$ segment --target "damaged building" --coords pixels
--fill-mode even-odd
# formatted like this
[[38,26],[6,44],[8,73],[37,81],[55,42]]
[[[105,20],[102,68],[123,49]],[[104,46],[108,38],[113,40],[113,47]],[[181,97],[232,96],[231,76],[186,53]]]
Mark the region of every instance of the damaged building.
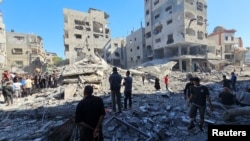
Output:
[[207,60],[213,65],[219,64],[217,66],[221,68],[222,65],[226,63],[230,63],[242,67],[244,63],[246,52],[247,54],[247,49],[243,47],[243,42],[241,38],[242,37],[235,37],[235,33],[236,31],[237,30],[233,29],[228,30],[221,26],[218,26],[214,28],[213,32],[209,35],[208,36],[208,44],[210,45],[209,49],[211,49],[208,51],[216,55],[219,59],[220,60],[215,61],[211,60]]
[[[7,57],[6,52],[7,54],[6,47],[6,38],[5,25],[3,21],[2,12],[1,10],[0,12],[0,67],[1,71],[6,65],[7,63]],[[2,0],[0,0],[0,5],[2,2]]]
[[206,64],[207,42],[207,33],[206,29],[207,23],[207,9],[206,0],[195,1],[193,0],[179,0],[175,1],[171,0],[162,1],[158,0],[148,1],[150,0],[145,0],[145,28],[146,52],[147,60],[150,60],[158,58],[169,58],[170,60],[174,60],[178,62],[176,69],[181,70],[189,71],[193,71],[200,66]]
[[230,62],[234,64],[242,66],[246,51],[243,47],[243,42],[241,38],[233,36],[237,30],[227,30],[220,26],[216,27],[212,33],[208,35],[207,28],[207,5],[206,0],[194,1],[196,0],[176,0],[178,1],[168,0],[163,1],[157,0],[144,0],[145,25],[144,28],[141,22],[141,28],[134,30],[124,38],[111,39],[109,27],[107,27],[109,15],[102,11],[91,8],[89,9],[88,13],[68,9],[64,9],[64,32],[65,54],[69,64],[73,63],[80,60],[90,54],[94,53],[100,56],[109,63],[115,66],[123,68],[134,68],[145,62],[153,60],[166,58],[170,61],[177,61],[177,65],[172,69],[190,72],[203,70],[208,72],[212,69],[216,69],[218,70]]
[[110,46],[111,43],[110,30],[108,27],[108,23],[107,19],[110,18],[108,14],[102,11],[96,9],[90,8],[88,12],[88,13],[78,11],[69,9],[65,9],[63,10],[64,18],[64,36],[65,56],[68,61],[69,64],[72,64],[77,61],[80,60],[85,57],[85,56],[93,53],[98,54],[107,60],[107,52],[106,52]]

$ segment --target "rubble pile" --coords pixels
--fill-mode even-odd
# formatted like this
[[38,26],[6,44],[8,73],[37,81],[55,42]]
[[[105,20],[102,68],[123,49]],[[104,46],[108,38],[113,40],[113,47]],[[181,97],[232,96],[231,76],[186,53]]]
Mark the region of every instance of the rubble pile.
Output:
[[[103,122],[104,136],[106,141],[121,140],[142,141],[171,140],[169,141],[180,140],[197,140],[201,141],[207,139],[207,129],[206,125],[211,124],[250,124],[249,116],[250,108],[246,107],[243,108],[238,105],[227,107],[217,102],[218,93],[222,90],[221,83],[223,73],[229,77],[232,70],[227,68],[222,71],[215,71],[211,73],[202,73],[200,72],[188,73],[177,71],[171,71],[176,62],[160,63],[148,63],[137,68],[131,69],[133,80],[133,87],[132,108],[124,111],[118,115],[113,115],[111,112],[112,107],[108,80],[108,76],[112,73],[112,67],[101,59],[95,56],[91,56],[87,59],[82,60],[72,65],[58,68],[62,80],[60,86],[56,88],[48,88],[43,90],[28,97],[15,99],[14,104],[8,107],[0,103],[0,141],[7,140],[19,140],[46,141],[53,135],[56,139],[69,138],[68,134],[72,127],[72,123],[68,123],[74,114],[76,106],[82,98],[82,91],[85,85],[90,84],[94,86],[95,95],[102,97],[107,113]],[[187,102],[183,97],[183,90],[187,82],[190,75],[201,77],[201,84],[208,86],[211,96],[212,103],[215,108],[215,112],[207,112],[205,118],[205,127],[204,132],[200,132],[198,128],[190,131],[187,128],[189,121],[188,115],[189,109]],[[236,94],[240,94],[244,88],[248,87],[249,83],[248,70],[238,74],[238,82],[237,86],[239,90]],[[154,77],[160,78],[162,91],[155,91],[154,86]],[[166,93],[163,78],[167,73],[169,76],[169,87],[172,91]],[[146,80],[144,86],[141,77],[141,73],[146,73]],[[118,72],[125,77],[126,70],[118,68]],[[234,115],[241,110],[244,115]],[[64,131],[62,136],[56,136],[60,134],[56,131]],[[4,101],[1,95],[0,100]],[[122,87],[121,93],[124,88]]]

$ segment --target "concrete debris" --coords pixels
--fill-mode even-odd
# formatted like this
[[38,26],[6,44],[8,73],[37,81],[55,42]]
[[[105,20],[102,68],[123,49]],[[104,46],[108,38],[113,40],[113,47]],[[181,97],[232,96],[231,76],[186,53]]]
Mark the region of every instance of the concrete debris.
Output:
[[[238,105],[231,107],[226,107],[217,102],[218,93],[222,90],[221,82],[223,74],[228,74],[228,79],[232,68],[219,71],[213,71],[213,73],[206,73],[196,72],[188,73],[177,71],[171,71],[176,62],[164,63],[148,63],[136,68],[131,69],[133,80],[132,108],[128,109],[117,115],[113,114],[110,109],[112,110],[109,85],[107,78],[111,74],[113,66],[107,64],[101,59],[95,56],[89,56],[89,59],[84,59],[72,65],[56,69],[60,72],[60,78],[63,80],[57,88],[50,88],[44,89],[28,97],[15,99],[14,104],[10,106],[6,106],[0,102],[0,140],[33,140],[37,141],[56,140],[60,136],[60,140],[64,140],[68,139],[73,131],[73,118],[77,104],[82,98],[82,93],[84,86],[90,84],[94,86],[95,90],[95,95],[101,97],[105,104],[106,114],[104,121],[104,133],[105,141],[129,140],[130,141],[154,141],[159,140],[163,141],[192,140],[207,140],[207,124],[230,124],[234,123],[241,124],[250,124],[249,114],[238,114],[237,111],[241,113],[249,113],[249,107],[243,108]],[[211,94],[211,99],[215,109],[213,113],[206,111],[205,120],[204,132],[199,132],[198,127],[191,131],[187,129],[189,122],[189,108],[186,101],[183,96],[183,89],[190,76],[197,76],[201,78],[201,84],[208,86]],[[237,95],[249,85],[249,76],[237,74],[238,78],[238,82],[237,87],[239,91],[234,93]],[[151,82],[155,77],[160,78],[160,84],[162,89],[159,91],[154,90],[154,82]],[[165,91],[164,77],[167,73],[169,76],[169,84],[170,92]],[[143,84],[141,76],[142,73],[147,73],[146,82]],[[126,71],[118,67],[118,72],[124,77],[127,70]],[[2,95],[0,101],[4,101]],[[232,119],[227,122],[228,118]],[[124,98],[122,94],[122,102]],[[243,70],[250,70],[246,68]],[[124,88],[122,87],[122,93]]]

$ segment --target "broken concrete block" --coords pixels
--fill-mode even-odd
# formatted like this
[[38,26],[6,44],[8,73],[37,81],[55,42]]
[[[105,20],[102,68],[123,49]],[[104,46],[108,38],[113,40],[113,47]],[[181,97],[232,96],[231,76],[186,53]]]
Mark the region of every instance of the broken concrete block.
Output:
[[76,86],[72,85],[68,85],[70,86],[65,87],[64,92],[64,99],[67,99],[72,98],[76,91]]

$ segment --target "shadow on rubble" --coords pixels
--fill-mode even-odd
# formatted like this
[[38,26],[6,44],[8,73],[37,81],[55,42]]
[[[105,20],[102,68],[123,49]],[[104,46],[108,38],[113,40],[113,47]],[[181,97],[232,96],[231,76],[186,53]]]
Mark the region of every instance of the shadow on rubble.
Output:
[[[0,141],[5,140],[44,140],[58,141],[58,139],[62,141],[65,140],[69,140],[69,139],[74,127],[74,117],[75,109],[78,103],[82,99],[77,97],[77,100],[67,100],[67,103],[63,98],[63,94],[59,94],[50,99],[43,95],[35,94],[37,96],[29,103],[27,102],[29,98],[24,98],[24,102],[19,106],[13,105],[13,109],[12,107],[5,108],[5,105],[1,105],[0,114]],[[111,111],[112,104],[111,103],[111,98],[109,94],[99,96],[103,98],[106,110],[106,114],[104,124],[104,131],[108,131],[111,133],[104,132],[104,137],[110,139],[115,138],[119,138],[125,135],[124,140],[127,136],[127,138],[136,138],[144,140],[149,140],[152,136],[143,129],[139,128],[141,120],[144,116],[149,117],[150,116],[154,117],[159,115],[161,108],[157,108],[164,106],[151,100],[155,99],[156,100],[163,101],[162,97],[168,98],[168,96],[164,95],[165,96],[157,95],[157,98],[152,98],[156,96],[156,95],[134,94],[133,99],[133,108],[123,112],[119,115],[114,115]],[[144,115],[149,112],[144,110],[153,110],[152,114]],[[8,134],[13,131],[15,131],[15,134]],[[118,128],[121,132],[116,132]],[[123,96],[122,101],[123,103]]]

